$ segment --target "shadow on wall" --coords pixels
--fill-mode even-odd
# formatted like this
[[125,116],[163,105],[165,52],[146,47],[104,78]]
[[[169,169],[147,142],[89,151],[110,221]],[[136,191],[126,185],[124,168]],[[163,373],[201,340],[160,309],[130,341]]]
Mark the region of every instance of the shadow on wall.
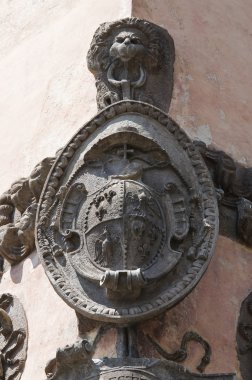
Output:
[[23,268],[25,263],[29,260],[31,264],[33,269],[35,269],[40,263],[40,261],[38,255],[36,251],[34,251],[27,259],[14,266],[11,267],[10,272],[10,276],[13,283],[17,284],[21,283],[23,274]]

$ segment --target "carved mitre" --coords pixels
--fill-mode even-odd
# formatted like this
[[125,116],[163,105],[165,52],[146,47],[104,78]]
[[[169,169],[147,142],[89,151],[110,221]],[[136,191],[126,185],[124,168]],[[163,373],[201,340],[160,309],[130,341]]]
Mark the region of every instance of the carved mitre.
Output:
[[103,110],[77,133],[59,155],[51,171],[41,197],[37,217],[37,244],[41,259],[47,274],[55,289],[64,300],[79,313],[97,320],[123,323],[153,316],[176,303],[192,290],[204,273],[212,256],[218,230],[218,217],[215,193],[208,171],[198,151],[177,124],[161,111],[150,105],[133,100],[118,102]]

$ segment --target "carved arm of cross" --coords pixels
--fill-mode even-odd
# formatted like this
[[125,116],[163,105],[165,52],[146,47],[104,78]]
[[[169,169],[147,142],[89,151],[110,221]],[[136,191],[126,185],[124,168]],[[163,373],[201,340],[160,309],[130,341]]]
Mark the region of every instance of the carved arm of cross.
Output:
[[125,144],[127,143],[123,144],[123,148],[117,150],[117,154],[120,155],[124,156],[123,157],[123,159],[127,159],[127,153],[133,153],[134,151],[134,149],[127,149],[127,144]]

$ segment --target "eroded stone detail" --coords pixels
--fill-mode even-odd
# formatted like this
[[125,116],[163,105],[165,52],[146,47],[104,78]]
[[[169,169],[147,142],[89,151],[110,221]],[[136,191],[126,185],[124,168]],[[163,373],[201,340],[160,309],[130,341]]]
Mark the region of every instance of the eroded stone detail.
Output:
[[[46,369],[47,375],[47,379],[56,380],[79,380],[85,378],[90,378],[98,380],[125,380],[129,379],[142,380],[153,380],[157,379],[162,380],[196,380],[200,379],[209,380],[235,380],[236,376],[233,374],[198,375],[190,372],[180,365],[167,361],[154,359],[116,358],[102,358],[104,359],[93,362],[90,358],[87,363],[85,360],[74,363],[74,368],[68,367],[64,369],[64,365],[62,362],[58,366],[58,373],[52,373]],[[66,352],[69,349],[65,349]]]
[[98,320],[120,322],[135,321],[152,316],[175,304],[193,288],[203,274],[211,258],[218,230],[218,217],[215,192],[206,167],[196,149],[182,130],[165,114],[149,105],[132,101],[123,101],[104,110],[79,131],[61,153],[51,173],[41,199],[38,214],[37,241],[41,259],[54,288],[68,304],[84,315]]
[[53,158],[46,158],[36,166],[28,178],[22,178],[14,183],[12,185],[10,189],[0,197],[0,255],[7,260],[10,264],[14,265],[23,260],[26,256],[30,254],[35,247],[34,233],[37,204],[44,184],[49,171],[54,160]]
[[241,198],[237,204],[238,214],[237,227],[238,233],[240,237],[245,243],[251,247],[252,245],[252,202],[246,199],[242,198]]
[[82,379],[94,372],[95,366],[91,360],[92,354],[92,348],[87,340],[81,340],[71,345],[66,346],[62,349],[57,349],[56,357],[48,362],[45,369],[47,379],[54,380],[59,380]]
[[182,339],[180,347],[176,352],[170,353],[163,349],[152,337],[148,335],[149,340],[160,355],[164,358],[171,361],[179,362],[183,362],[187,358],[188,354],[187,350],[188,344],[193,341],[199,343],[204,349],[205,353],[196,369],[202,373],[210,362],[211,354],[211,348],[208,342],[195,332],[190,331],[185,333]]
[[195,341],[201,344],[205,351],[205,353],[198,367],[198,371],[202,372],[210,361],[211,350],[209,344],[195,332],[187,332],[183,337],[180,349],[172,354],[166,352],[154,341],[149,337],[150,342],[153,344],[161,356],[165,357],[169,360],[164,360],[143,358],[139,358],[137,346],[137,326],[117,327],[117,358],[107,358],[91,360],[96,346],[104,332],[114,325],[102,324],[99,331],[91,345],[86,339],[80,340],[73,344],[57,350],[56,358],[48,362],[45,371],[48,379],[55,380],[82,380],[83,378],[102,379],[145,379],[194,380],[198,379],[215,380],[236,380],[235,374],[215,374],[205,375],[192,373],[180,365],[173,362],[181,362],[187,358],[187,346],[190,341]]
[[168,112],[172,94],[173,82],[174,43],[168,32],[160,27],[147,21],[134,18],[127,18],[118,21],[101,24],[95,33],[87,56],[88,68],[95,75],[97,90],[97,100],[98,108],[101,109],[111,104],[120,100],[132,99],[139,100],[152,104]]
[[28,333],[26,317],[22,306],[18,299],[10,294],[2,294],[0,298],[0,323],[1,327],[0,332],[0,351],[1,355],[0,366],[0,379],[5,380],[17,380],[21,377],[25,364],[27,352],[27,343]]
[[222,189],[226,196],[233,197],[242,197],[252,201],[252,168],[247,168],[236,162],[228,155],[225,152],[217,150],[216,149],[207,147],[203,142],[195,141],[194,143],[197,147],[205,160],[210,172],[211,172],[216,187]]
[[223,151],[219,151],[208,147],[202,142],[195,141],[194,143],[197,147],[202,155],[207,165],[216,188],[217,195],[219,199],[220,219],[220,233],[244,243],[249,246],[252,246],[251,233],[252,201],[252,168],[248,168],[244,167],[235,161]]
[[240,364],[240,369],[243,380],[250,380],[252,372],[252,293],[250,293],[248,297],[242,302],[238,323],[237,334],[237,349],[238,357]]

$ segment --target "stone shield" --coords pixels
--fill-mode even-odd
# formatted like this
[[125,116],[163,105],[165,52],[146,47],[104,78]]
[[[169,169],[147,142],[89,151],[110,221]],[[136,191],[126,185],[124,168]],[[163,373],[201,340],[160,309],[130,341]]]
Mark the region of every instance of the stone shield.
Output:
[[115,180],[96,194],[90,203],[87,213],[85,228],[85,241],[88,253],[91,260],[102,267],[114,270],[133,270],[145,266],[160,252],[165,239],[165,219],[160,206],[152,194],[150,190],[140,183],[135,181]]
[[80,313],[94,319],[122,323],[148,318],[172,306],[190,292],[202,276],[208,265],[212,256],[218,231],[218,214],[215,193],[208,171],[197,149],[177,124],[161,111],[149,105],[134,101],[122,101],[103,110],[77,133],[59,155],[49,176],[41,198],[37,216],[37,244],[42,263],[55,289],[67,303]]

